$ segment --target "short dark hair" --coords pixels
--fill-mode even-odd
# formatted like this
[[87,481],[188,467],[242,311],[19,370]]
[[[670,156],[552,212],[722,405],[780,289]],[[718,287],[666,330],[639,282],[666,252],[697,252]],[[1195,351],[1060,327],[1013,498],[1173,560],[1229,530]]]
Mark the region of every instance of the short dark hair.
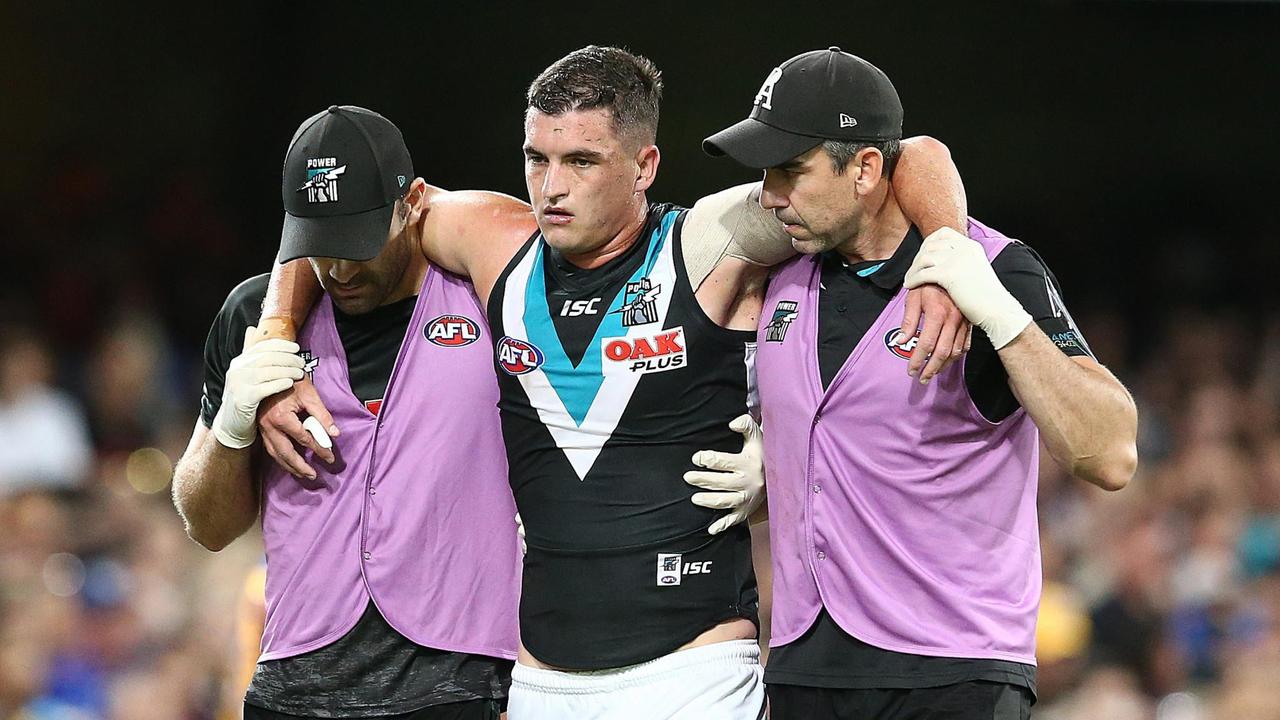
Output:
[[857,153],[866,148],[873,147],[880,151],[885,160],[884,173],[885,178],[891,178],[898,159],[901,153],[901,144],[899,139],[893,139],[879,142],[844,141],[828,140],[823,142],[822,147],[832,162],[834,172],[838,175],[844,174],[847,164]]
[[649,59],[619,48],[591,45],[568,54],[545,69],[531,84],[527,93],[527,107],[553,116],[571,111],[605,108],[611,110],[614,129],[620,134],[640,133],[647,142],[654,142],[656,138],[662,89],[661,73]]

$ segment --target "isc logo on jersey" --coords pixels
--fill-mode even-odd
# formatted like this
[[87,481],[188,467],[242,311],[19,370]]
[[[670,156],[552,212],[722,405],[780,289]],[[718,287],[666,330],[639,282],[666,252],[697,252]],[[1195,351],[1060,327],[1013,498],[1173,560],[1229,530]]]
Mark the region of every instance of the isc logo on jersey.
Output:
[[646,334],[629,337],[602,338],[603,374],[639,373],[644,374],[668,371],[683,367],[687,364],[683,327],[677,327],[650,334]]
[[522,375],[533,371],[543,364],[544,358],[543,352],[530,342],[508,336],[504,336],[498,343],[495,350],[498,364],[504,372],[510,375]]
[[458,315],[442,315],[429,322],[424,329],[425,338],[436,345],[444,347],[460,347],[472,344],[479,338],[480,334],[478,325],[467,317]]
[[683,553],[657,553],[657,568],[656,585],[661,586],[673,586],[681,584],[683,576],[705,574],[711,574],[713,561],[691,562],[683,562]]

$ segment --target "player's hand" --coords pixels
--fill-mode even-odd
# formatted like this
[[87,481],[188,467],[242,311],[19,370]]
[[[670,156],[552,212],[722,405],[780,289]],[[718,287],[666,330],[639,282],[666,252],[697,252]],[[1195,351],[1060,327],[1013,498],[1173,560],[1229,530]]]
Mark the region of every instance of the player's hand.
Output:
[[287,391],[274,396],[263,402],[258,421],[266,451],[280,466],[298,478],[314,479],[317,473],[304,459],[297,448],[307,448],[326,463],[333,463],[335,459],[332,440],[339,435],[339,431],[309,378],[296,383]]
[[708,470],[686,472],[683,477],[686,483],[709,491],[696,493],[691,498],[693,503],[703,507],[731,511],[709,527],[709,533],[715,535],[749,518],[765,500],[765,474],[763,460],[763,439],[760,427],[748,413],[733,420],[729,427],[744,436],[743,449],[738,453],[728,453],[706,450],[698,451],[692,458],[693,463]]
[[971,325],[944,289],[936,285],[926,285],[908,290],[903,321],[900,327],[902,333],[895,342],[907,344],[913,336],[910,332],[919,330],[908,364],[908,375],[919,377],[922,384],[926,384],[950,363],[968,351],[971,341]]
[[521,516],[518,511],[515,516],[515,520],[522,554],[527,554],[526,534]]
[[946,290],[967,319],[986,333],[997,351],[1009,343],[1031,323],[1032,318],[1000,281],[991,266],[981,245],[953,229],[943,227],[925,239],[904,280],[905,287],[915,288],[928,283],[937,284]]
[[217,441],[228,448],[241,449],[252,444],[256,436],[255,420],[259,405],[264,398],[287,389],[304,376],[304,361],[297,353],[300,347],[295,343],[279,339],[254,342],[256,328],[250,326],[246,331],[242,353],[231,361],[226,374],[222,403],[212,423],[212,430]]

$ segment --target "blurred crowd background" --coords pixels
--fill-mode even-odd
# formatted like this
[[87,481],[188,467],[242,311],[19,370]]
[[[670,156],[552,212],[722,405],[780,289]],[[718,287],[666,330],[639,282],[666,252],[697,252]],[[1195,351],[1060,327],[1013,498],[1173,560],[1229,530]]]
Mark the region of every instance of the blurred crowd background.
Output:
[[6,271],[0,287],[0,720],[220,720],[236,718],[260,623],[260,544],[255,531],[215,556],[187,540],[170,502],[167,483],[197,418],[203,338],[224,296],[240,279],[269,268],[280,228],[279,169],[286,143],[300,120],[334,102],[364,104],[387,114],[403,128],[421,176],[446,187],[488,187],[523,196],[519,156],[521,89],[546,63],[587,42],[625,45],[654,59],[668,77],[660,140],[664,163],[652,198],[683,202],[751,175],[699,155],[698,139],[741,116],[767,70],[793,53],[836,43],[881,65],[895,81],[907,107],[907,132],[932,134],[948,142],[966,180],[972,214],[1036,247],[1052,266],[1094,351],[1134,392],[1141,412],[1140,471],[1128,489],[1108,495],[1044,464],[1039,486],[1045,586],[1039,632],[1040,700],[1034,716],[1048,720],[1280,720],[1280,283],[1275,214],[1280,137],[1264,108],[1280,105],[1280,4],[1219,2],[1063,2],[952,6],[944,3],[862,3],[789,7],[784,37],[773,5],[653,5],[545,16],[539,11],[482,5],[365,9],[359,16],[320,3],[181,9],[149,4],[4,3],[0,7],[1,119],[0,226]]

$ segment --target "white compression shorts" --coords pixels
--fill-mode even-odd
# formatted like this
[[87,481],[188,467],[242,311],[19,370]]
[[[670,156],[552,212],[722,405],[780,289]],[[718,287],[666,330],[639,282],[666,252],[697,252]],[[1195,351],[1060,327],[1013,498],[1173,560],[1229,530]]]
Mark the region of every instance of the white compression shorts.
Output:
[[510,720],[761,720],[765,711],[765,692],[757,642],[753,640],[734,640],[678,651],[644,663],[610,670],[579,672],[566,672],[533,668],[517,663],[513,670],[508,710]]

